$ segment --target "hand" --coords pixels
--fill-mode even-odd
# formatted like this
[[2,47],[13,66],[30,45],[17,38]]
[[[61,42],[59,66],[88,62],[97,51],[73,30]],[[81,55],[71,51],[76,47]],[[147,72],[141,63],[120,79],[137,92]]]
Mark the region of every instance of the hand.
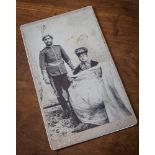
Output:
[[50,84],[50,83],[49,79],[44,79],[44,80],[46,84]]
[[50,81],[48,77],[47,76],[43,76],[43,80],[44,80],[46,84],[50,84]]
[[72,86],[74,89],[77,85],[77,82],[73,82],[72,80]]
[[72,79],[69,75],[68,78],[68,79],[72,84],[73,81],[73,77]]
[[76,69],[74,68],[75,67],[71,68],[72,72]]

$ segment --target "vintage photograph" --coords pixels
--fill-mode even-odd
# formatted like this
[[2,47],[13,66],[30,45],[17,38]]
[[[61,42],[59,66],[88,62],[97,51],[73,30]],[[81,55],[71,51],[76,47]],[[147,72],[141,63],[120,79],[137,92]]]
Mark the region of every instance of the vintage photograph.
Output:
[[42,115],[51,149],[58,149],[107,134],[136,124],[137,120],[131,106],[111,56],[107,45],[96,18],[92,7],[89,6],[84,8],[38,21],[26,24],[21,26],[21,31],[30,67],[36,90]]

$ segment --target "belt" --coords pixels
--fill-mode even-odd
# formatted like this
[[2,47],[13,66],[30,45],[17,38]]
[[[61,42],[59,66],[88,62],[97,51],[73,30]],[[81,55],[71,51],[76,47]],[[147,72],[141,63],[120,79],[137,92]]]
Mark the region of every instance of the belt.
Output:
[[64,61],[60,62],[52,63],[47,63],[48,66],[57,66],[64,63]]

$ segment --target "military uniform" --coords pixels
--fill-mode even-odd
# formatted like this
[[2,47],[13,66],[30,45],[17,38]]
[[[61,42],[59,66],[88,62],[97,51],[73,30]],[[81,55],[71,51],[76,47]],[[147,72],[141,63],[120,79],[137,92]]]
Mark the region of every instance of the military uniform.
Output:
[[54,46],[46,47],[40,52],[39,58],[41,71],[47,71],[48,76],[50,80],[50,82],[55,91],[57,98],[62,107],[65,111],[68,110],[67,102],[65,100],[62,94],[63,93],[62,89],[64,89],[68,94],[68,88],[70,84],[70,82],[68,79],[67,75],[67,71],[64,64],[64,61],[68,64],[71,69],[74,69],[74,67],[70,60],[70,59],[64,50],[60,45],[52,45]]

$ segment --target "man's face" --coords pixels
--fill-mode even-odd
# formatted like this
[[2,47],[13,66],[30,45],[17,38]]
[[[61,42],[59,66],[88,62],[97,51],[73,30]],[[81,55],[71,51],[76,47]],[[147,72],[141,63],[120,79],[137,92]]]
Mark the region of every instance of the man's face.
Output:
[[88,57],[86,53],[82,53],[81,55],[80,53],[79,59],[81,62],[85,62],[88,61]]
[[44,42],[46,45],[47,46],[51,46],[53,43],[53,39],[49,36],[48,36],[44,38]]

